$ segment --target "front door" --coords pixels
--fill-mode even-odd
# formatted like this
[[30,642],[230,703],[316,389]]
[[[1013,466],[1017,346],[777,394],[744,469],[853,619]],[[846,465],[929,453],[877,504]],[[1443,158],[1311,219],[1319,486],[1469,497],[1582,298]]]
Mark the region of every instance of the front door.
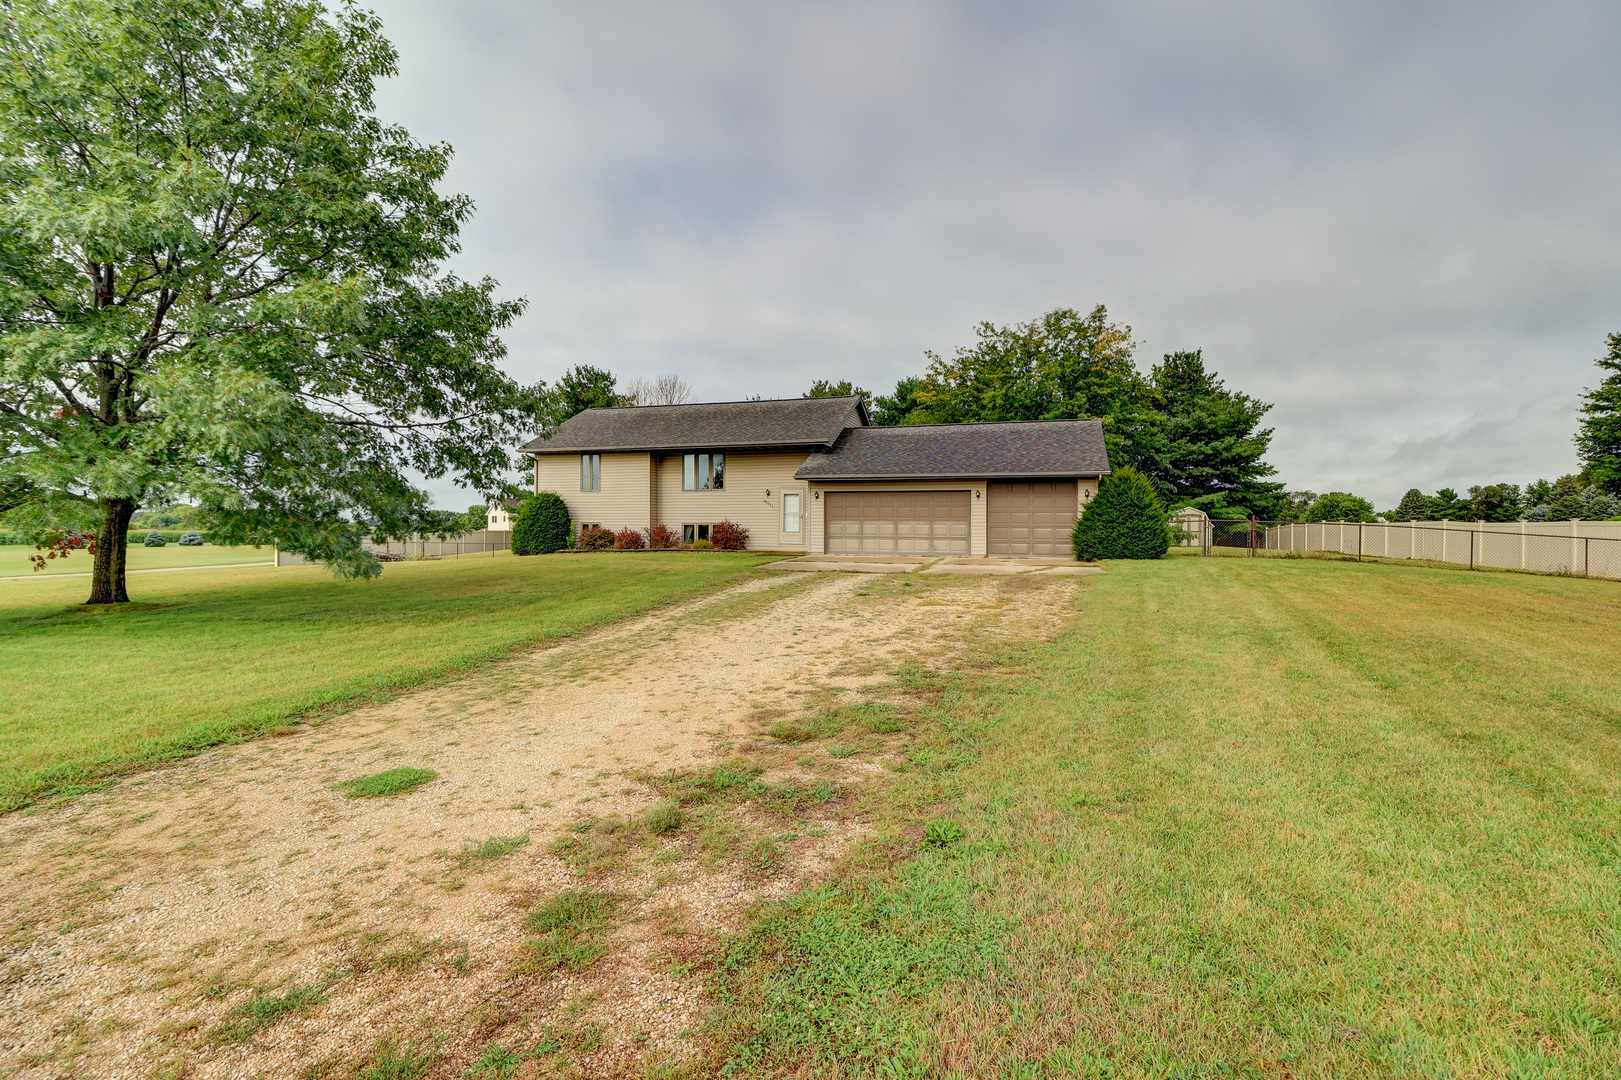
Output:
[[785,546],[795,547],[804,545],[804,530],[803,497],[801,492],[784,492],[782,500],[781,542]]

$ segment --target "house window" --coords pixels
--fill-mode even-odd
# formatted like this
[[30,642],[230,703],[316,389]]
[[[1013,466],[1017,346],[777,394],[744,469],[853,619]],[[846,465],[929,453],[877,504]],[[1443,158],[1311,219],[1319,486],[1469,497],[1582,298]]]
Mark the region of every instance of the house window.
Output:
[[710,536],[710,524],[684,524],[682,528],[683,532],[683,542],[691,543],[697,540],[708,540]]
[[725,455],[721,453],[683,454],[683,489],[688,491],[701,490],[718,490],[724,488],[724,469]]
[[593,491],[600,490],[600,476],[601,454],[581,454],[581,491]]

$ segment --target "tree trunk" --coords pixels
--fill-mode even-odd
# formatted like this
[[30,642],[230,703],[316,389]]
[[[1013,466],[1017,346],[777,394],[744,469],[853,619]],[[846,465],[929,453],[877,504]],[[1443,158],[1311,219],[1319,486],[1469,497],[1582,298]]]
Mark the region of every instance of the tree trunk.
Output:
[[92,578],[92,591],[87,604],[112,604],[129,602],[126,586],[126,566],[128,526],[136,508],[136,501],[127,499],[105,499],[100,501],[104,512],[104,519],[97,536]]

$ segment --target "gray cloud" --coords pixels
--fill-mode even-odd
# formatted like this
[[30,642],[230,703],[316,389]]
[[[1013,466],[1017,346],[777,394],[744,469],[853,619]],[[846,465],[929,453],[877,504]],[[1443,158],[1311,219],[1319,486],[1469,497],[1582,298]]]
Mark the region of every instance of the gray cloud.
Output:
[[[1607,331],[1621,328],[1615,293],[1621,262],[1621,98],[1613,55],[1621,39],[1621,9],[1601,4],[704,4],[384,3],[377,8],[402,55],[401,75],[379,93],[383,115],[458,151],[449,184],[478,200],[459,269],[494,276],[532,307],[508,337],[514,374],[548,378],[581,361],[630,377],[676,370],[693,380],[702,399],[798,393],[817,377],[849,377],[879,391],[970,338],[974,322],[1025,320],[1053,307],[1104,304],[1142,338],[1145,365],[1167,350],[1200,346],[1231,385],[1276,403],[1273,461],[1292,488],[1353,489],[1388,505],[1406,488],[1526,480],[1573,469],[1574,407]],[[467,501],[447,485],[434,491],[447,506]]]

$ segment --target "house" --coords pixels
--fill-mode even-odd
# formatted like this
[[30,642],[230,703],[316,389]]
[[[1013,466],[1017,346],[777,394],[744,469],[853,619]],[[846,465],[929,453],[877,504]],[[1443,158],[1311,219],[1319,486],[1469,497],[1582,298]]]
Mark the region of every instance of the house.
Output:
[[686,541],[706,538],[713,523],[728,519],[749,529],[749,548],[814,553],[992,556],[1066,556],[1073,524],[1109,470],[1100,421],[1079,420],[875,427],[856,396],[589,409],[562,423],[550,439],[535,439],[521,449],[534,458],[535,491],[554,490],[566,500],[576,525],[645,530],[660,523],[679,529]]
[[490,504],[487,510],[487,519],[486,530],[493,532],[510,532],[513,527],[513,520],[521,501],[517,499],[506,499]]

